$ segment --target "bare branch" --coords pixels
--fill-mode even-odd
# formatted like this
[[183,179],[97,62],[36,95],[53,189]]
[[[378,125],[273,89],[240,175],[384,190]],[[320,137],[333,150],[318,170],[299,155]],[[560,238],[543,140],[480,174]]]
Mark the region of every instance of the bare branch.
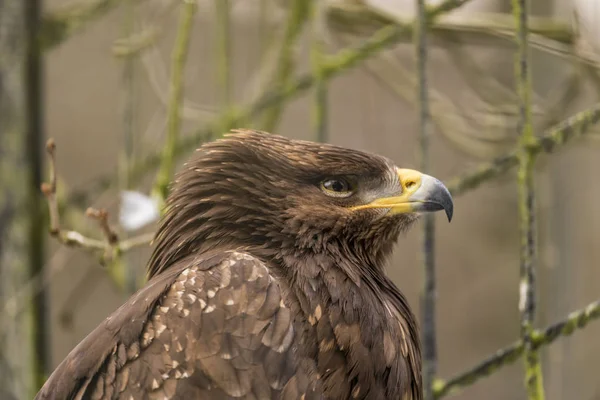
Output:
[[86,216],[90,217],[97,220],[107,241],[109,245],[114,246],[118,243],[118,236],[114,230],[110,226],[108,222],[108,212],[104,209],[96,209],[91,207],[86,210]]
[[325,41],[326,33],[324,18],[324,11],[326,7],[326,2],[321,2],[312,0],[311,37],[310,59],[313,72],[316,78],[314,91],[313,120],[313,124],[315,131],[316,140],[323,143],[327,142],[328,108],[327,100],[328,96],[328,90],[325,82],[322,78],[322,65],[325,54],[326,40]]
[[176,146],[180,133],[180,110],[183,97],[183,92],[184,72],[187,59],[191,32],[193,24],[193,19],[197,6],[195,0],[184,2],[182,6],[179,27],[172,56],[171,73],[170,98],[168,109],[168,127],[166,143],[161,159],[161,164],[153,190],[161,201],[160,206],[161,210],[168,193],[168,185],[172,177],[175,164],[175,158]]
[[87,237],[80,233],[75,231],[61,229],[60,218],[56,193],[57,186],[56,169],[56,145],[52,138],[47,141],[46,149],[49,157],[50,171],[50,182],[41,184],[41,190],[47,199],[50,218],[50,224],[49,233],[54,237],[62,244],[69,247],[75,247],[82,248],[92,253],[102,252],[105,255],[109,255],[116,251],[121,252],[127,251],[140,246],[147,245],[152,239],[152,235],[142,235],[119,242],[117,233],[110,226],[108,222],[108,214],[106,210],[97,210],[93,208],[88,208],[86,215],[98,221],[105,237],[105,241]]
[[535,232],[535,198],[534,175],[535,154],[530,150],[529,146],[534,140],[533,125],[531,107],[531,98],[532,88],[528,39],[529,35],[528,17],[530,5],[529,0],[514,0],[512,4],[515,23],[517,27],[516,41],[518,50],[518,54],[515,66],[515,78],[519,100],[519,119],[520,147],[516,154],[519,162],[518,179],[518,199],[520,234],[520,275],[519,298],[519,311],[521,315],[521,339],[524,345],[525,359],[525,383],[529,400],[541,400],[545,399],[542,370],[538,352],[533,346],[534,321],[536,314],[536,260],[535,249],[536,245]]
[[231,53],[231,34],[230,30],[231,20],[230,0],[215,0],[214,4],[216,11],[216,22],[217,30],[216,34],[217,40],[217,49],[215,58],[217,61],[217,78],[220,85],[222,106],[229,108],[231,104],[232,88],[230,65]]
[[[435,221],[432,215],[425,215],[421,239],[423,275],[423,289],[420,296],[421,304],[421,317],[423,353],[423,388],[425,400],[434,400],[434,390],[433,386],[437,371],[436,297],[435,240]],[[431,120],[429,98],[428,61],[427,43],[428,39],[427,32],[426,5],[424,0],[416,0],[417,17],[415,21],[414,36],[416,59],[416,69],[418,78],[417,92],[419,116],[420,169],[426,173],[430,171],[430,156]]]
[[[294,58],[296,54],[296,43],[303,30],[305,23],[309,17],[311,4],[313,0],[292,0],[284,33],[281,41],[277,58],[277,66],[273,83],[273,88],[283,88],[288,84],[294,70]],[[272,131],[280,119],[283,109],[284,102],[280,102],[269,108],[264,114],[262,125],[262,129],[268,131]]]
[[450,180],[448,187],[453,195],[459,195],[474,189],[483,183],[501,174],[518,165],[518,152],[522,146],[526,146],[529,152],[534,156],[543,152],[550,153],[559,146],[564,144],[570,140],[587,133],[592,126],[600,121],[600,102],[592,107],[577,114],[569,118],[548,131],[544,136],[538,138],[532,139],[530,143],[519,146],[514,150],[505,155],[498,158],[491,162],[486,162],[474,168],[469,172],[459,177]]
[[90,250],[105,250],[105,246],[104,242],[94,239],[86,237],[78,232],[61,229],[58,205],[56,194],[57,183],[56,170],[56,146],[53,139],[48,139],[46,149],[49,156],[50,170],[50,182],[41,184],[41,190],[47,199],[49,210],[50,222],[49,233],[64,245],[75,247],[81,247]]
[[[465,371],[446,381],[440,380],[436,381],[435,397],[438,399],[452,394],[456,394],[459,390],[472,384],[478,380],[493,373],[498,369],[514,362],[520,358],[524,352],[524,342],[520,340],[498,351],[473,367]],[[591,303],[582,309],[576,311],[569,314],[567,318],[548,327],[542,331],[535,331],[532,336],[534,350],[538,350],[542,347],[550,344],[562,336],[568,336],[574,333],[577,329],[582,329],[590,323],[600,317],[600,300]]]

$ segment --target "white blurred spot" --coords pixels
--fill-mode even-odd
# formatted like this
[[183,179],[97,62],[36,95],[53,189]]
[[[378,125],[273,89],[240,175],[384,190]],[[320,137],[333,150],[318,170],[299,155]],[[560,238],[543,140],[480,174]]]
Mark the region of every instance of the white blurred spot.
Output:
[[130,232],[141,228],[152,222],[156,221],[159,217],[158,200],[136,191],[123,191],[121,194],[121,204],[119,216],[119,221],[122,227]]
[[520,295],[519,301],[519,305],[518,307],[520,312],[524,312],[527,302],[527,298],[528,284],[527,282],[524,278],[520,283],[519,289]]

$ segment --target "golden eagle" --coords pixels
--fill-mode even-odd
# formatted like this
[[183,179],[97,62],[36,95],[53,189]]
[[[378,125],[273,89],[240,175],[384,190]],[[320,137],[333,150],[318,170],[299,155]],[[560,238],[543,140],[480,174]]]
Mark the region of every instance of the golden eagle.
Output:
[[400,169],[384,157],[331,145],[300,141],[255,131],[237,130],[221,139],[201,146],[176,178],[155,239],[155,246],[148,264],[149,282],[96,328],[59,365],[35,398],[40,399],[422,399],[422,387],[420,346],[416,320],[404,296],[384,273],[384,263],[400,233],[408,228],[421,212],[444,210],[450,221],[453,210],[452,197],[441,181],[413,170]]

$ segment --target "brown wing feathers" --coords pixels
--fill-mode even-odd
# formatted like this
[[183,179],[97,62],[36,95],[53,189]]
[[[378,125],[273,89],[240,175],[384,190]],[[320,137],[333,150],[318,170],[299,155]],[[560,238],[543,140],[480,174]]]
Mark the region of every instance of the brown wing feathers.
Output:
[[[230,252],[216,265],[191,265],[187,268],[181,267],[162,294],[146,290],[141,292],[117,311],[81,344],[89,349],[74,352],[57,370],[49,384],[54,386],[54,392],[41,392],[37,398],[141,398],[180,399],[270,398],[279,393],[296,393],[289,399],[303,394],[315,384],[302,376],[295,377],[297,363],[290,349],[295,337],[291,312],[283,303],[279,288],[262,262],[246,254]],[[137,335],[131,335],[131,323],[140,317],[146,321]],[[135,306],[150,307],[154,305],[144,317],[130,312]],[[99,367],[77,363],[77,359],[88,360],[102,360]],[[80,385],[69,385],[77,372],[82,373],[84,382]],[[121,324],[122,330],[112,331],[111,321],[125,322],[124,318],[130,318],[130,322]],[[106,338],[114,334],[113,340],[94,342],[93,337]],[[155,302],[150,296],[156,296]]]

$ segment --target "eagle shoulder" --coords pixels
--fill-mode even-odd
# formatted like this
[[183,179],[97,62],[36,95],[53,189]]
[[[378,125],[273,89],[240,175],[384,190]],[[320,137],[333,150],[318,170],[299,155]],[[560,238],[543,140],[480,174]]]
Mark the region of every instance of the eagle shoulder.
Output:
[[225,398],[297,398],[306,393],[306,399],[318,397],[315,377],[311,377],[310,368],[302,367],[293,349],[298,343],[292,310],[286,304],[280,285],[264,262],[246,253],[231,251],[210,256],[190,257],[155,277],[142,289],[109,317],[73,350],[45,384],[36,399],[72,398],[159,398],[163,399],[184,398],[218,399]]

